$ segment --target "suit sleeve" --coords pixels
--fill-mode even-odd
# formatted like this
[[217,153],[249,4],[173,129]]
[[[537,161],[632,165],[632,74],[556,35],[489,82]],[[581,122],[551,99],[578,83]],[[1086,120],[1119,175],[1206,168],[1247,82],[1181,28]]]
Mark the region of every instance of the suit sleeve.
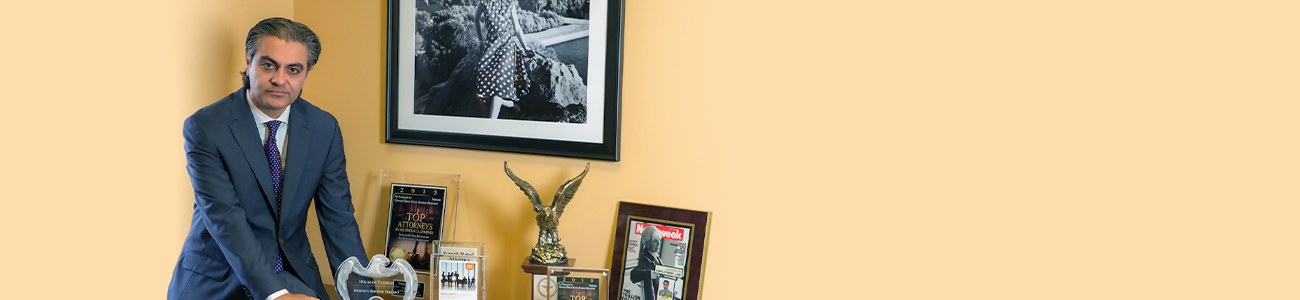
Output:
[[209,232],[220,248],[233,271],[255,297],[260,298],[287,287],[287,283],[271,271],[272,263],[266,259],[267,255],[259,248],[257,240],[246,219],[246,214],[239,204],[230,175],[220,157],[210,131],[192,117],[186,120],[183,131],[187,161],[187,168],[195,194],[196,208]]
[[326,158],[322,176],[315,197],[316,211],[318,215],[323,242],[327,252],[331,273],[337,278],[336,268],[348,257],[356,256],[361,262],[367,260],[365,251],[361,241],[350,194],[350,186],[347,176],[343,143],[340,129],[335,121],[333,128],[332,139]]

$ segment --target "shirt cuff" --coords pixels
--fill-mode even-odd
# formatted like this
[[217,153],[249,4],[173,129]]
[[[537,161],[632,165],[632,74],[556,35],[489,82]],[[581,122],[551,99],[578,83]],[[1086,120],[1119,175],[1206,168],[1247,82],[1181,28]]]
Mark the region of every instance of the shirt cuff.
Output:
[[280,290],[275,292],[270,295],[265,299],[268,300],[273,300],[279,297],[290,293],[286,289],[282,289]]

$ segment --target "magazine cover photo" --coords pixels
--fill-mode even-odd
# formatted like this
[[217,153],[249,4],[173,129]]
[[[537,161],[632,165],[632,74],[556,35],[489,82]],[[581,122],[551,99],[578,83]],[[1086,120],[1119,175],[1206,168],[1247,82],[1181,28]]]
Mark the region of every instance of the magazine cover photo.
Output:
[[682,299],[682,290],[687,272],[686,267],[691,228],[646,220],[629,219],[629,231],[627,239],[623,280],[619,294],[621,300],[663,300]]

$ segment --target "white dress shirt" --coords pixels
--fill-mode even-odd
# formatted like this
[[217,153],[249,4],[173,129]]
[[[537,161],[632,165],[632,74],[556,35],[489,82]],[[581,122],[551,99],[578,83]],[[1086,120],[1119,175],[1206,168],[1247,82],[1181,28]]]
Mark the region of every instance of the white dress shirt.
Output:
[[[281,167],[283,168],[285,160],[286,154],[288,124],[291,107],[291,105],[287,106],[279,118],[272,118],[268,116],[259,109],[256,106],[252,101],[252,97],[246,91],[246,97],[254,119],[255,125],[258,130],[261,142],[264,146],[268,136],[268,126],[263,124],[272,120],[277,120],[282,122],[278,128],[276,134],[276,146],[279,151],[281,160]],[[290,293],[286,289],[282,289],[273,293],[264,299],[271,300]]]
[[281,155],[281,160],[282,168],[285,161],[287,142],[287,136],[289,117],[292,105],[287,106],[279,118],[272,118],[268,116],[255,106],[250,97],[247,97],[256,127],[258,129],[262,144],[265,144],[268,137],[267,133],[269,129],[264,123],[274,120],[282,121],[277,131],[276,138],[277,149]]

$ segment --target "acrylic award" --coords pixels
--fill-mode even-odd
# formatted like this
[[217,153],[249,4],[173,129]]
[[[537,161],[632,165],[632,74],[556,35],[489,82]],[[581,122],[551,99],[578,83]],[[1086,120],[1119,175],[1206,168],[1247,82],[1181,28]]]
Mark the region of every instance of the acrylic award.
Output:
[[335,282],[336,291],[342,300],[382,300],[393,299],[412,300],[417,298],[415,293],[405,284],[417,282],[415,270],[404,259],[400,258],[390,262],[388,258],[383,255],[375,255],[370,261],[368,265],[364,265],[354,256],[347,259],[337,268]]
[[[370,185],[377,193],[366,193],[378,196],[372,211],[358,213],[375,217],[357,221],[373,224],[375,239],[371,240],[366,248],[373,249],[371,254],[380,254],[392,259],[403,258],[417,275],[414,280],[394,279],[392,284],[412,293],[416,300],[433,299],[436,289],[432,288],[434,253],[444,253],[439,249],[444,240],[454,240],[456,235],[457,215],[461,207],[460,198],[461,175],[447,173],[404,171],[384,169],[378,171],[378,177],[369,179]],[[477,255],[483,255],[481,242],[476,247],[471,243],[448,245],[463,255],[462,247],[478,249]],[[380,299],[397,299],[382,294]]]

